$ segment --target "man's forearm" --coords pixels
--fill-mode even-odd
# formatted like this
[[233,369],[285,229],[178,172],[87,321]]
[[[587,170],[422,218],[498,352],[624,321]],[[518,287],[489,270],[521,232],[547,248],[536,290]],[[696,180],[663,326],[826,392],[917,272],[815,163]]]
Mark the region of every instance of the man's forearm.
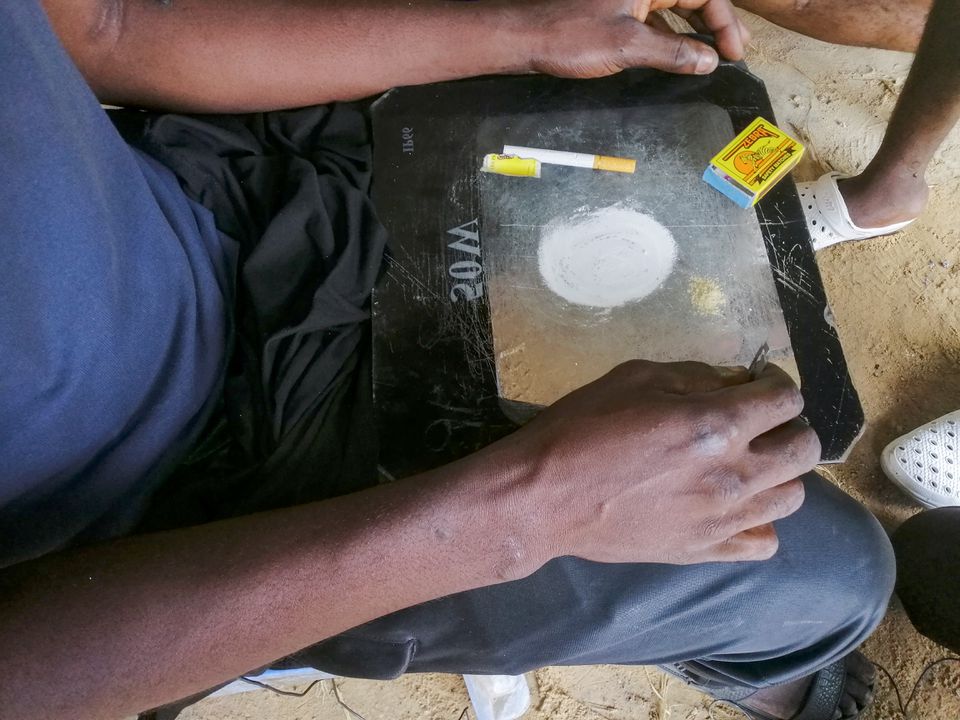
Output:
[[448,0],[367,0],[363,2],[332,0],[95,0],[108,10],[78,14],[77,8],[94,0],[44,0],[52,23],[102,101],[186,110],[237,112],[272,109],[364,97],[394,86],[424,83],[487,73],[528,71],[529,39],[522,37],[523,28],[507,2],[452,2]]
[[[101,101],[187,111],[234,112],[269,110],[365,97],[399,85],[412,85],[486,74],[534,71],[579,78],[608,75],[630,67],[651,67],[678,73],[709,73],[717,66],[718,53],[703,43],[645,24],[650,9],[673,8],[677,0],[363,0],[42,0],[63,44]],[[746,32],[727,0],[682,0],[686,12],[694,12],[701,25],[713,33],[719,52],[733,60],[741,58]]]
[[0,571],[0,715],[20,720],[79,717],[89,720],[127,715],[210,687],[370,619],[432,598],[528,574],[543,560],[533,558],[503,500],[519,466],[496,449],[418,478],[327,501],[178,531],[136,537],[51,556]]

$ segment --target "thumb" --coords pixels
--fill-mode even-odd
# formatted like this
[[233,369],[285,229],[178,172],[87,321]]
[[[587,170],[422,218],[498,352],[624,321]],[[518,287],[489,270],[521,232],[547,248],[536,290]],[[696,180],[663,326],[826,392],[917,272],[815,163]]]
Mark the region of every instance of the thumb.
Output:
[[720,61],[716,51],[705,44],[683,35],[637,22],[634,40],[625,51],[622,61],[626,67],[648,67],[679,74],[708,74],[714,71]]

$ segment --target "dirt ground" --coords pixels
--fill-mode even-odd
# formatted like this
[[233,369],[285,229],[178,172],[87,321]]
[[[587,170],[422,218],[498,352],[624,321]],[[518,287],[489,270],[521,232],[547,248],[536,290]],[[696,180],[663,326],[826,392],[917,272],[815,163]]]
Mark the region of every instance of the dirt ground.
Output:
[[[956,320],[960,303],[960,195],[960,132],[954,132],[939,154],[928,177],[933,189],[930,207],[919,221],[897,236],[825,250],[818,258],[854,381],[860,393],[870,426],[845,465],[827,468],[830,477],[867,505],[890,530],[919,509],[884,480],[877,459],[883,445],[898,435],[960,405],[960,340]],[[795,131],[808,146],[808,154],[797,172],[798,179],[813,179],[826,168],[856,173],[875,152],[911,60],[910,55],[830,46],[783,31],[748,15],[754,38],[747,60],[752,70],[765,80],[781,127]],[[535,701],[526,718],[562,720],[702,720],[741,717],[718,707],[711,714],[703,697],[653,669],[602,666],[575,668],[547,668],[530,675]],[[394,682],[337,681],[343,700],[366,720],[460,719],[469,703],[462,682],[458,676],[409,676]],[[260,691],[205,701],[184,712],[183,720],[329,720],[352,717],[334,699],[329,681],[302,698],[283,697]],[[948,653],[916,634],[895,601],[881,628],[866,645],[867,654],[891,672],[906,699],[924,665]],[[960,719],[960,667],[947,665],[928,673],[908,717],[941,720]],[[890,720],[901,718],[892,684],[881,678],[877,703],[864,720]]]

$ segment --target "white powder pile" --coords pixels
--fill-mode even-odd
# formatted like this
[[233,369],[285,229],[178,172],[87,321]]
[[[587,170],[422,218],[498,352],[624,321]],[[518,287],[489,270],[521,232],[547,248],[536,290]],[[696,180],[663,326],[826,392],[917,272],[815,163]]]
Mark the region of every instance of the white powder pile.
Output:
[[573,219],[566,218],[555,221],[546,227],[539,248],[539,268],[542,278],[549,289],[570,303],[601,308],[611,308],[642,299],[657,289],[671,273],[676,257],[676,244],[668,229],[647,215],[620,207],[607,207]]

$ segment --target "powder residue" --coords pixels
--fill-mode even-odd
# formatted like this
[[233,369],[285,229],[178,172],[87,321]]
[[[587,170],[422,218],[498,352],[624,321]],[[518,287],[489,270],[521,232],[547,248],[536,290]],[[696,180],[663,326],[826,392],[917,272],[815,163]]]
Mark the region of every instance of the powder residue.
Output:
[[720,315],[722,309],[726,302],[726,296],[719,284],[713,279],[694,275],[689,281],[688,290],[691,303],[694,309],[699,313],[705,315]]
[[672,272],[677,252],[676,242],[669,230],[647,214],[612,205],[578,217],[558,219],[546,226],[539,248],[539,269],[544,282],[551,291],[573,304],[602,308],[611,308],[640,300],[655,291]]

